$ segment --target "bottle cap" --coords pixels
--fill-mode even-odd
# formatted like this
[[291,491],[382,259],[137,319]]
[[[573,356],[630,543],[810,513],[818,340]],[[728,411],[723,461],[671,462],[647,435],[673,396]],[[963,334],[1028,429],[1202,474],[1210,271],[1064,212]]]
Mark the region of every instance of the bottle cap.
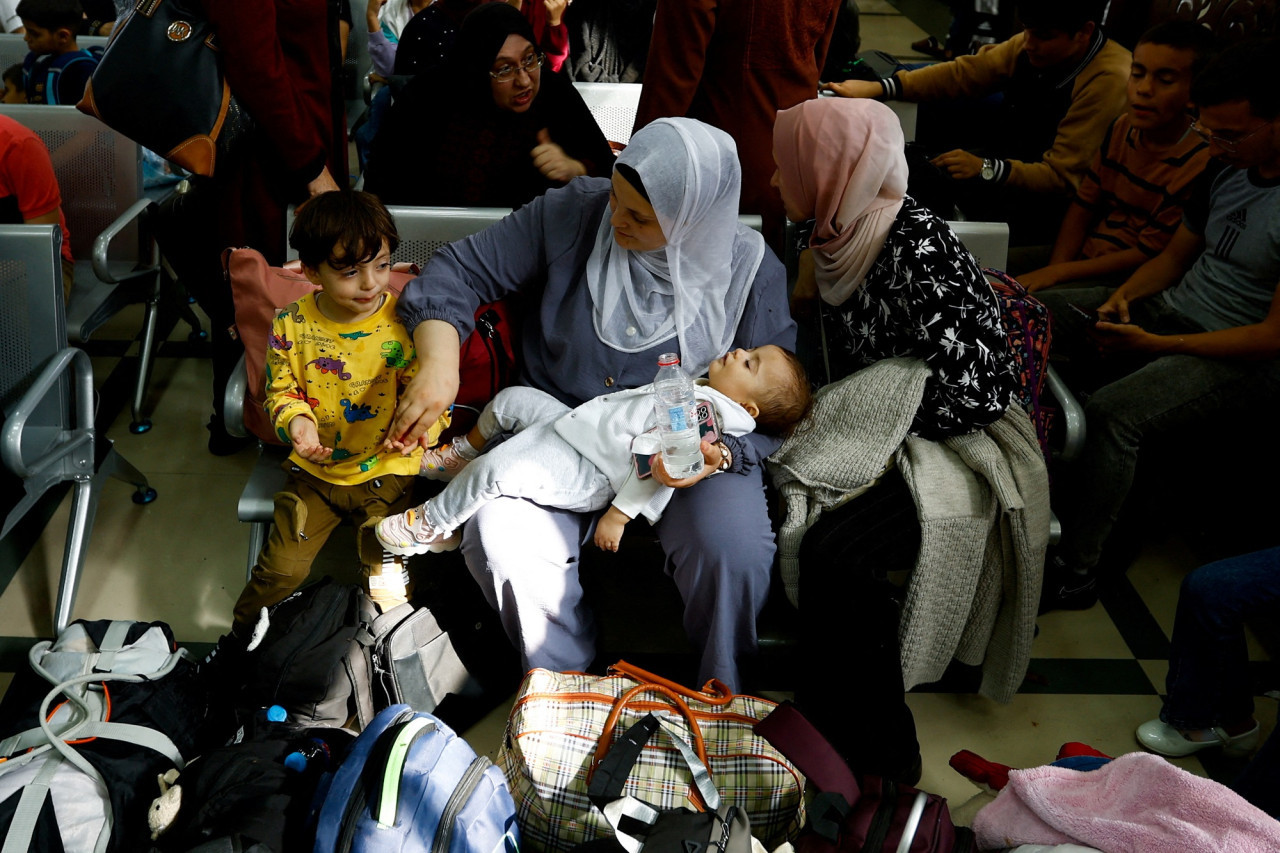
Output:
[[678,364],[680,363],[679,355],[675,353],[664,353],[659,356],[658,361],[659,366],[668,366]]
[[272,705],[266,709],[266,719],[271,722],[283,722],[287,720],[287,712],[282,706],[276,705]]
[[297,772],[301,772],[305,770],[307,766],[307,758],[301,751],[296,751],[288,754],[283,761],[284,766],[290,770]]

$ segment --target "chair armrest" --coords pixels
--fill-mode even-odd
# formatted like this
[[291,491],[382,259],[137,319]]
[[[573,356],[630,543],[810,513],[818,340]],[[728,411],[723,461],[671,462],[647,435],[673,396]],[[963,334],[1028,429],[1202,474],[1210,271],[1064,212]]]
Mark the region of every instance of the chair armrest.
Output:
[[[69,347],[61,350],[45,364],[30,386],[6,413],[3,429],[0,433],[0,459],[13,473],[22,478],[29,478],[86,443],[91,447],[94,441],[93,412],[93,385],[92,366],[88,355],[82,350]],[[22,457],[21,437],[30,416],[69,367],[74,370],[75,396],[75,411],[72,429],[64,430],[57,444],[39,461],[29,465]]]
[[223,415],[225,428],[229,435],[239,438],[247,437],[248,433],[244,424],[244,407],[248,385],[247,368],[243,354],[228,379],[224,395]]
[[1076,457],[1084,444],[1086,429],[1083,408],[1061,379],[1052,364],[1047,367],[1046,379],[1048,388],[1058,402],[1065,420],[1065,440],[1059,455],[1060,460],[1068,461]]
[[108,260],[108,251],[111,241],[154,202],[145,198],[136,201],[101,232],[95,237],[92,254],[92,265],[95,275],[104,283],[115,284],[121,281],[110,272]]

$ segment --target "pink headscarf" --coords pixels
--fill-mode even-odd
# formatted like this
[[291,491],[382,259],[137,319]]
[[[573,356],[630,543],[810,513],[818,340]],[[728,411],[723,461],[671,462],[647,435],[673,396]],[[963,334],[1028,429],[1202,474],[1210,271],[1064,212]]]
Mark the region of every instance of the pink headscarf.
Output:
[[884,104],[871,100],[822,96],[778,112],[774,128],[774,157],[779,165],[780,189],[787,209],[816,217],[810,245],[814,252],[817,283],[822,298],[831,305],[841,305],[861,284],[876,259],[900,209],[907,188],[908,170],[904,153],[904,138],[897,115]]

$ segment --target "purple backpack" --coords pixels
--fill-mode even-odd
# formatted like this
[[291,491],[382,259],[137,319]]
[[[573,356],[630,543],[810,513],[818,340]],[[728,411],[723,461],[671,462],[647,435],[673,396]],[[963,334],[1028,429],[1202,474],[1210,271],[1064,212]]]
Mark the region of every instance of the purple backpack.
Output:
[[764,737],[804,774],[809,782],[821,792],[810,805],[807,826],[793,844],[797,853],[876,853],[906,849],[912,853],[965,853],[976,850],[971,830],[953,825],[945,798],[874,776],[855,777],[843,758],[791,702],[784,702],[753,727],[756,733]]
[[1048,437],[1052,411],[1040,402],[1046,379],[1051,336],[1049,314],[1047,308],[1037,300],[1016,280],[1004,272],[996,269],[985,268],[984,272],[1000,303],[1002,320],[1018,377],[1017,400],[1030,416],[1046,459],[1049,459]]

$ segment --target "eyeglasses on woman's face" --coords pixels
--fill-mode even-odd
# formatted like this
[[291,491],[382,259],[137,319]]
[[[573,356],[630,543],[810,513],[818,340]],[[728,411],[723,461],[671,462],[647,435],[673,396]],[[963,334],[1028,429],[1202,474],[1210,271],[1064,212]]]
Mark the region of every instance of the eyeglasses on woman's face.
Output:
[[500,83],[506,83],[512,81],[521,70],[531,75],[544,64],[545,59],[542,53],[535,50],[527,55],[517,64],[505,64],[500,67],[489,72],[492,79]]
[[1224,136],[1207,130],[1200,125],[1198,121],[1193,121],[1190,128],[1194,133],[1207,143],[1216,145],[1223,151],[1229,154],[1236,153],[1240,145],[1267,127],[1267,123],[1262,124],[1250,131],[1238,136]]

